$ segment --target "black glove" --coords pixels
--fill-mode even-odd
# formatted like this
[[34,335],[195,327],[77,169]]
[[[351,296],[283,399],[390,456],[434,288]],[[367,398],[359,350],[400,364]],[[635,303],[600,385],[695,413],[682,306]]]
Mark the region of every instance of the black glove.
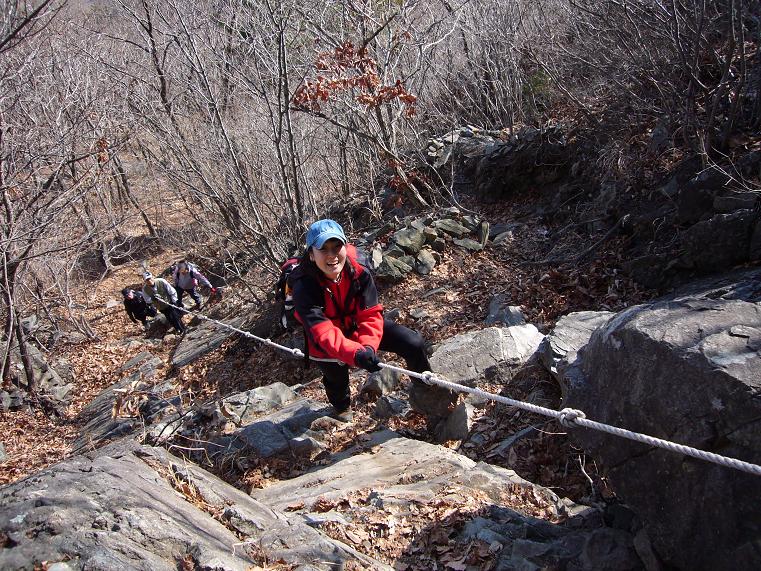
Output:
[[355,361],[356,365],[370,372],[376,372],[381,370],[380,361],[374,349],[369,346],[365,346],[364,348],[357,351],[355,355]]

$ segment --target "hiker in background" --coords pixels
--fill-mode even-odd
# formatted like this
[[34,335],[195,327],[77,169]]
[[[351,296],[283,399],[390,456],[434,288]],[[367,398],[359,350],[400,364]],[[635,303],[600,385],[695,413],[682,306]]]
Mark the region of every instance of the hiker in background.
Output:
[[185,292],[189,293],[190,297],[194,300],[195,304],[191,309],[194,310],[200,310],[202,305],[200,296],[196,288],[199,284],[209,287],[212,296],[217,292],[216,288],[212,286],[208,279],[201,273],[195,265],[184,259],[177,263],[173,273],[174,281],[174,286],[177,292],[177,307],[183,307],[182,299]]
[[374,282],[366,261],[360,261],[355,247],[349,244],[341,226],[333,220],[325,219],[313,223],[309,228],[306,239],[306,250],[299,265],[294,268],[288,280],[292,286],[296,318],[304,325],[308,356],[315,361],[323,374],[323,382],[329,402],[334,406],[333,417],[346,422],[352,419],[348,366],[360,367],[370,372],[380,371],[378,350],[391,351],[404,358],[409,369],[419,373],[430,370],[423,337],[418,333],[384,318]]
[[122,291],[124,306],[127,313],[130,319],[133,323],[142,323],[143,328],[147,330],[149,325],[147,319],[149,317],[156,317],[157,311],[153,306],[146,302],[141,292],[136,291],[125,287]]
[[180,333],[185,332],[185,327],[182,322],[182,316],[179,310],[176,306],[177,300],[177,292],[168,281],[162,278],[156,278],[149,272],[145,272],[143,276],[144,280],[144,285],[142,291],[143,296],[148,303],[152,303],[155,308],[162,312],[172,326]]

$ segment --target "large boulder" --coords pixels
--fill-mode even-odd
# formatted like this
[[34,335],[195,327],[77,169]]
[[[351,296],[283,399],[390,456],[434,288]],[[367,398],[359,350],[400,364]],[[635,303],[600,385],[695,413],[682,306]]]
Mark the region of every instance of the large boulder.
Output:
[[50,569],[55,563],[66,562],[69,569],[126,569],[159,570],[193,569],[243,571],[281,559],[289,565],[302,565],[311,569],[335,569],[347,564],[363,568],[385,568],[382,564],[312,529],[297,518],[289,518],[265,506],[207,472],[160,449],[123,441],[105,448],[93,456],[77,456],[0,490],[0,534],[4,539],[0,557],[0,568],[17,570]]
[[560,318],[552,332],[544,338],[538,349],[538,355],[541,362],[547,369],[560,383],[564,398],[567,396],[567,388],[564,382],[566,368],[576,360],[577,353],[588,341],[594,330],[606,323],[608,319],[614,315],[612,312],[604,311],[599,312],[591,311],[584,311],[571,313]]
[[[676,296],[623,311],[594,332],[569,371],[567,406],[584,410],[588,418],[761,465],[761,432],[758,428],[761,411],[761,304],[752,302],[759,298],[758,271],[734,283],[702,284]],[[681,569],[749,569],[761,567],[761,513],[757,507],[761,491],[761,477],[591,430],[575,429],[572,435],[602,464],[615,491],[643,518],[655,548],[668,565]]]
[[[534,353],[542,340],[543,336],[532,323],[509,327],[491,327],[458,335],[442,343],[433,354],[430,361],[433,372],[441,375],[450,381],[472,387],[477,387],[480,379],[494,374],[502,367],[519,366],[528,360]],[[457,400],[457,394],[436,385],[428,385],[420,381],[414,381],[410,388],[409,396],[412,407],[426,416],[430,427],[434,427],[450,415]],[[450,423],[449,428],[439,430],[439,438],[444,441],[453,435],[467,433],[468,426],[467,415],[458,415],[464,422],[456,428]]]
[[509,327],[491,327],[458,335],[441,344],[431,357],[431,365],[434,371],[443,374],[448,380],[469,386],[476,386],[477,380],[496,367],[507,365],[521,365],[535,352],[544,337],[532,323]]

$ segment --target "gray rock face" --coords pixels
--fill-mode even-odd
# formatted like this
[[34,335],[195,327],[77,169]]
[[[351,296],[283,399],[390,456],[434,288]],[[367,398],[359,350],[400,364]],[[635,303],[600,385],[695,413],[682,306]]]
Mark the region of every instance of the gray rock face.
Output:
[[211,448],[210,452],[225,453],[237,450],[247,450],[261,457],[269,457],[289,449],[289,441],[305,433],[313,421],[326,415],[331,409],[323,403],[318,403],[300,398],[288,404],[277,411],[258,417],[256,421],[244,426],[229,436],[219,439],[219,443],[227,446],[227,450]]
[[525,324],[525,318],[520,307],[509,305],[506,301],[504,294],[497,294],[490,300],[487,317],[484,323],[487,325],[494,325],[513,326]]
[[384,255],[381,263],[376,271],[376,275],[378,278],[385,279],[394,283],[402,281],[408,273],[412,271],[413,268],[402,261],[387,255]]
[[315,531],[302,522],[273,511],[203,470],[160,449],[124,442],[103,449],[94,457],[78,456],[0,490],[0,503],[3,507],[0,523],[0,531],[7,539],[0,553],[0,569],[31,570],[47,560],[48,565],[65,562],[72,569],[173,571],[179,568],[243,571],[281,558],[288,563],[308,566],[312,569],[333,569],[348,562],[366,568],[384,568],[381,564]]
[[[188,331],[183,337],[180,343],[173,354],[171,364],[176,367],[182,367],[211,352],[217,348],[227,339],[235,333],[229,329],[206,321],[197,328]],[[243,316],[226,322],[230,325],[237,328],[241,328],[245,322]]]
[[546,184],[555,180],[565,172],[571,164],[565,133],[561,127],[552,126],[539,130],[527,126],[510,135],[509,140],[499,140],[483,146],[481,152],[474,150],[463,152],[460,159],[463,172],[472,176],[474,193],[485,200],[495,201],[534,185]]
[[443,442],[449,440],[462,440],[466,439],[472,427],[474,410],[474,406],[466,402],[460,402],[450,416],[436,427],[436,436],[438,441]]
[[427,240],[422,230],[412,227],[407,228],[404,228],[394,233],[393,238],[394,242],[407,252],[413,255],[420,251],[420,250]]
[[432,242],[431,247],[434,251],[440,253],[445,251],[446,249],[446,241],[443,239],[439,237],[440,238],[437,238]]
[[473,240],[469,238],[464,238],[462,239],[454,239],[453,242],[454,244],[472,252],[477,252],[483,249],[483,244],[477,241]]
[[[47,360],[41,351],[31,343],[27,343],[26,348],[31,362],[33,374],[37,383],[39,393],[46,396],[47,400],[57,409],[63,411],[71,400],[72,396],[73,384],[67,381]],[[21,360],[17,345],[12,351],[11,357],[12,362],[16,363],[24,379],[26,379],[23,368],[20,364]],[[32,327],[33,325],[28,323],[27,326]]]
[[516,534],[521,528],[521,516],[514,511],[503,507],[491,506],[484,517],[477,517],[466,524],[461,535],[463,539],[478,539],[500,549],[495,569],[529,569],[533,570],[557,568],[544,562],[572,562],[567,566],[558,568],[616,571],[638,571],[644,568],[636,549],[631,534],[624,530],[602,528],[573,532],[537,519],[526,534]]
[[[141,352],[122,366],[122,371],[132,371],[102,392],[79,413],[77,421],[84,426],[72,448],[77,451],[101,446],[106,443],[123,437],[157,420],[163,410],[169,408],[174,412],[176,403],[162,396],[165,391],[171,389],[171,385],[154,386],[148,381],[155,376],[157,367],[163,366],[163,361],[149,352]],[[119,400],[123,401],[124,407],[116,406]]]
[[367,393],[379,396],[385,395],[393,392],[399,384],[401,379],[401,374],[391,369],[382,369],[381,371],[370,374],[360,389],[360,393]]
[[404,400],[388,395],[386,395],[379,398],[374,409],[374,416],[381,419],[389,418],[395,416],[404,416],[407,412],[411,410],[406,400]]
[[682,239],[683,246],[686,252],[682,259],[684,263],[691,264],[698,270],[718,270],[748,261],[750,257],[752,232],[759,219],[758,214],[751,210],[740,210],[730,214],[719,214],[705,221],[698,222],[686,230]]
[[439,230],[449,235],[457,238],[461,238],[470,234],[470,230],[455,220],[451,219],[442,219],[434,222],[434,227]]
[[518,365],[523,363],[535,352],[543,338],[534,325],[527,324],[518,326],[501,328],[492,327],[455,336],[438,347],[431,358],[431,364],[434,371],[445,376],[448,380],[469,386],[475,386],[475,381],[489,370],[500,365]]
[[567,388],[563,381],[565,372],[568,366],[576,360],[577,353],[588,341],[593,331],[607,322],[614,314],[610,312],[599,312],[587,311],[571,313],[559,319],[552,333],[546,336],[540,345],[538,351],[539,358],[548,371],[560,382],[564,397],[567,393]]
[[409,401],[412,408],[427,417],[429,426],[434,426],[444,418],[450,414],[452,407],[458,400],[458,395],[452,391],[435,385],[429,385],[417,379],[413,379],[409,389]]
[[250,423],[263,413],[279,407],[298,398],[296,393],[283,383],[278,382],[272,384],[229,396],[225,398],[219,403],[218,420],[222,418],[230,419],[237,425]]
[[[401,437],[390,431],[371,433],[372,440],[364,446],[373,448],[371,453],[354,449],[336,457],[336,462],[293,479],[282,481],[270,487],[252,492],[253,498],[279,512],[293,505],[301,507],[292,512],[318,528],[328,520],[343,527],[361,523],[368,512],[355,504],[372,506],[372,521],[387,518],[392,522],[394,514],[405,513],[420,505],[427,506],[445,499],[475,497],[488,498],[487,505],[466,522],[460,540],[483,539],[501,553],[498,569],[574,568],[574,563],[585,557],[585,569],[641,569],[642,565],[632,547],[632,534],[617,530],[607,531],[598,524],[580,525],[581,517],[571,518],[567,525],[554,525],[504,507],[505,491],[520,490],[531,495],[551,513],[566,513],[567,505],[549,490],[525,481],[510,470],[475,462],[449,449]],[[353,508],[338,508],[340,512],[321,513],[325,504],[335,502],[339,507],[349,497],[356,497]]]
[[[761,304],[720,297],[735,297],[742,286],[713,288],[705,295],[679,296],[623,311],[593,333],[587,346],[580,351],[576,375],[566,380],[569,390],[566,405],[583,410],[589,418],[761,465],[761,399]],[[589,430],[573,430],[573,436],[605,466],[614,490],[643,518],[654,547],[666,563],[680,569],[749,569],[761,566],[758,544],[761,534],[761,513],[757,508],[761,490],[761,478],[718,465]]]
[[433,253],[429,250],[423,248],[419,253],[416,259],[416,271],[422,275],[428,275],[436,265],[437,261]]
[[[535,351],[543,337],[533,325],[527,324],[519,326],[500,328],[494,327],[458,335],[441,344],[431,357],[430,361],[433,372],[441,375],[448,380],[468,386],[477,386],[477,380],[484,375],[490,374],[499,367],[519,365],[525,362]],[[436,427],[452,413],[452,408],[458,399],[458,394],[436,385],[428,385],[421,381],[415,379],[410,387],[409,394],[410,403],[415,410],[427,416],[430,427]],[[466,414],[465,425],[445,429],[441,427],[437,429],[441,435],[460,434],[468,430]]]
[[[146,351],[142,351],[136,355],[124,364],[120,369],[123,372],[127,371],[139,365],[142,365],[146,363],[151,362],[155,363],[154,356],[151,352]],[[162,362],[159,358],[159,362]]]
[[75,451],[97,447],[108,442],[122,437],[130,433],[141,425],[140,418],[124,417],[112,417],[112,411],[119,391],[128,387],[134,383],[139,382],[141,375],[139,371],[135,371],[102,392],[81,411],[77,419],[80,424],[85,424],[73,447]]
[[511,244],[514,240],[514,234],[512,230],[508,230],[498,235],[494,238],[493,243],[496,245]]
[[281,510],[293,503],[304,502],[305,508],[301,514],[311,511],[310,507],[320,496],[329,499],[343,498],[351,492],[370,488],[382,493],[386,490],[399,492],[397,498],[422,499],[428,501],[448,485],[468,485],[490,492],[498,491],[492,485],[499,483],[504,486],[509,484],[534,489],[552,510],[562,510],[559,499],[553,492],[530,483],[516,475],[512,470],[477,463],[447,448],[405,438],[391,431],[381,431],[367,435],[373,438],[364,448],[373,447],[372,453],[351,449],[335,457],[336,462],[293,479],[282,481],[272,486],[251,492],[253,498],[276,510]]

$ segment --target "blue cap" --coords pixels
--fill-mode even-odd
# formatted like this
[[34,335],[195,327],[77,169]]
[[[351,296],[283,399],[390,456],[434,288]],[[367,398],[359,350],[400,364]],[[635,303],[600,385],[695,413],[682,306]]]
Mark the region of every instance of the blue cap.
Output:
[[322,248],[326,241],[333,238],[339,239],[342,243],[346,244],[347,240],[342,227],[335,221],[328,219],[324,219],[315,222],[311,225],[307,233],[306,239],[307,247],[311,247]]

